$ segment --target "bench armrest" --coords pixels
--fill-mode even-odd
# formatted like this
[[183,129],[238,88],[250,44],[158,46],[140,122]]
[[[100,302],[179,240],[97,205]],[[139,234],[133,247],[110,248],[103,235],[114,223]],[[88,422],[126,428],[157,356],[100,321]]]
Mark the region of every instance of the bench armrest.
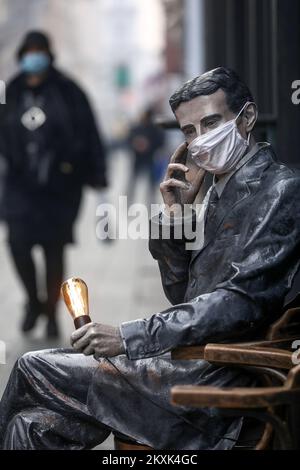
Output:
[[278,387],[244,388],[224,389],[208,386],[176,386],[171,388],[171,400],[172,404],[177,405],[203,408],[208,407],[234,409],[265,408],[272,406],[282,405],[290,402],[298,396],[299,397],[300,390],[295,389],[291,390],[284,386]]
[[209,362],[219,364],[249,365],[270,367],[289,370],[293,367],[292,356],[292,351],[288,351],[288,350],[255,346],[255,347],[246,344],[242,345],[224,344],[212,344],[214,343],[205,345],[203,358]]

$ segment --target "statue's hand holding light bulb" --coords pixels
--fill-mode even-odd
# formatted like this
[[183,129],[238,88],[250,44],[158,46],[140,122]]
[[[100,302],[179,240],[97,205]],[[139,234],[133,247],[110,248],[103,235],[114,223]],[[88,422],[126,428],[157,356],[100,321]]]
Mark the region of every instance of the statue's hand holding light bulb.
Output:
[[71,334],[71,344],[76,351],[85,355],[93,355],[96,360],[102,357],[113,357],[118,355],[125,354],[125,351],[119,328],[108,325],[104,325],[92,322],[89,313],[88,290],[86,283],[82,280],[78,278],[71,278],[63,283],[61,290],[63,298],[70,313],[74,321],[76,330]]

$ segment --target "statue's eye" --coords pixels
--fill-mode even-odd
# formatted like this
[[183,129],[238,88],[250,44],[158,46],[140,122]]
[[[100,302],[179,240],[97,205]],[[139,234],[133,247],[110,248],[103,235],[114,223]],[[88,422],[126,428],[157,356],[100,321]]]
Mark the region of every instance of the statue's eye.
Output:
[[214,127],[212,126],[216,125],[217,121],[213,120],[212,121],[208,121],[206,124],[207,127]]
[[184,130],[184,134],[187,136],[192,135],[194,133],[194,129],[193,128],[189,128]]

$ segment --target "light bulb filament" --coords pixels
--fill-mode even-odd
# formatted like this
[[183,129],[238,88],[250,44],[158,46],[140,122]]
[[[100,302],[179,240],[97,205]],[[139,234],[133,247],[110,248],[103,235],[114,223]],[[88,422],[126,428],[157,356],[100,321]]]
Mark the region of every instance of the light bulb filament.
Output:
[[89,315],[88,294],[88,290],[87,286],[84,281],[78,278],[71,278],[63,283],[62,288],[62,295],[69,311],[74,319],[80,317]]

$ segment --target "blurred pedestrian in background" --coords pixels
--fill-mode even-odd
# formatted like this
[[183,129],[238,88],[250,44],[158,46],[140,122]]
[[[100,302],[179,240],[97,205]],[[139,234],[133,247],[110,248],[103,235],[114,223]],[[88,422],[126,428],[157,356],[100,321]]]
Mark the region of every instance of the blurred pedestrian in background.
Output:
[[[19,48],[17,56],[21,72],[7,86],[7,104],[1,107],[0,132],[1,152],[5,158],[7,166],[3,199],[3,210],[8,229],[8,239],[11,255],[17,272],[24,286],[27,298],[22,326],[24,332],[31,330],[35,325],[38,317],[44,313],[47,317],[47,326],[46,333],[48,337],[56,337],[59,333],[56,318],[56,307],[60,291],[64,268],[64,249],[66,244],[73,242],[73,226],[79,210],[83,186],[87,184],[97,188],[107,187],[106,174],[105,151],[88,101],[83,91],[72,81],[54,67],[54,57],[49,39],[43,32],[33,31],[27,34]],[[47,294],[45,299],[41,298],[37,282],[38,276],[31,249],[36,245],[42,246],[46,267],[46,283]]]
[[137,182],[141,176],[145,176],[148,184],[148,193],[147,200],[148,204],[155,202],[155,193],[157,181],[155,170],[155,158],[159,158],[158,151],[163,147],[165,140],[163,131],[153,122],[154,112],[154,108],[148,108],[142,115],[140,121],[132,127],[129,134],[128,143],[130,150],[133,154],[133,158],[132,171],[128,186],[127,194],[128,200],[128,206],[134,202],[134,194]]

